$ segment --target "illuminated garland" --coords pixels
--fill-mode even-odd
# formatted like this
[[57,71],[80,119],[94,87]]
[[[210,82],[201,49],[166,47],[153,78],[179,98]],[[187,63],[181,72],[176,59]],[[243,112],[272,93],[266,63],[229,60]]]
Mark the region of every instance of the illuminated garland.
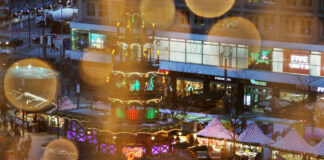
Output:
[[[133,132],[128,132],[124,131],[120,132],[115,132],[108,130],[104,130],[93,127],[91,127],[91,128],[87,126],[87,129],[92,129],[100,132],[104,132],[112,134],[142,134],[155,135],[161,133],[168,133],[174,131],[180,131],[182,130],[181,123],[182,123],[181,121],[174,125],[165,126],[157,128],[151,128],[153,127],[147,128],[142,128],[141,130],[148,130],[152,131],[150,132],[139,131],[137,133],[135,129]],[[61,118],[66,119],[72,121],[72,120],[76,121],[80,123],[88,123],[86,124],[90,123],[87,121],[75,119],[63,116],[61,117],[57,115],[53,115],[54,113],[53,111],[53,114],[51,116],[58,118]],[[158,130],[157,132],[153,132],[154,130]],[[170,128],[174,128],[175,129],[170,129]],[[141,129],[137,129],[139,130]]]
[[144,73],[138,72],[131,72],[127,73],[120,71],[113,71],[114,76],[115,75],[122,74],[125,78],[127,76],[128,77],[132,77],[130,76],[137,75],[143,77],[144,76],[148,76],[149,74],[153,74],[155,76],[159,73],[154,71]]
[[123,100],[116,98],[109,98],[110,101],[114,103],[116,102],[116,101],[121,103],[122,104],[128,104],[128,105],[132,103],[137,103],[141,105],[148,104],[151,102],[157,103],[156,104],[161,102],[163,100],[160,98],[158,98],[146,100],[145,101],[143,100]]

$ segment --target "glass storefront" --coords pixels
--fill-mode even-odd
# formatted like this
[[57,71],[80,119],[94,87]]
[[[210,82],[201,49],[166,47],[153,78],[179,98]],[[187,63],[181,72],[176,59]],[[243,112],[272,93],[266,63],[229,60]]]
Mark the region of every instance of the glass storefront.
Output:
[[194,94],[202,94],[203,92],[203,82],[202,80],[190,79],[177,79],[177,95],[180,96],[188,96]]
[[105,34],[93,33],[88,31],[80,30],[76,30],[72,29],[72,50],[76,50],[93,49],[104,49],[105,44],[106,40],[106,36]]
[[308,94],[304,93],[297,92],[295,91],[283,90],[281,91],[280,92],[280,99],[285,100],[291,102],[302,102],[302,101],[307,99],[308,98]]
[[255,86],[246,86],[244,89],[244,105],[251,106],[252,111],[257,112],[263,112],[267,106],[268,105],[263,105],[264,102],[270,101],[270,100],[272,97],[272,89],[267,87]]

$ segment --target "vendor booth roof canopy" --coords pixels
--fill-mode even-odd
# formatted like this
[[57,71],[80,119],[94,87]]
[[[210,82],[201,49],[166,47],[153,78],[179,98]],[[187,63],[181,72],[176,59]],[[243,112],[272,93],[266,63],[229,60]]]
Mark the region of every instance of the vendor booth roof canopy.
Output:
[[272,144],[275,142],[270,138],[263,134],[263,133],[255,123],[254,123],[250,125],[249,125],[245,131],[238,137],[238,141],[240,142],[251,143],[257,143],[261,145]]
[[233,136],[234,134],[226,129],[218,118],[214,118],[204,129],[197,133],[197,136],[201,136],[214,138],[221,139],[231,139],[235,138]]
[[295,151],[300,152],[304,152],[308,151],[311,147],[308,143],[306,143],[304,139],[299,135],[295,129],[291,129],[285,137],[275,143],[276,144],[271,145],[271,147],[272,147],[284,150]]
[[316,155],[320,156],[324,156],[324,138],[320,143],[309,149],[308,152],[313,154]]

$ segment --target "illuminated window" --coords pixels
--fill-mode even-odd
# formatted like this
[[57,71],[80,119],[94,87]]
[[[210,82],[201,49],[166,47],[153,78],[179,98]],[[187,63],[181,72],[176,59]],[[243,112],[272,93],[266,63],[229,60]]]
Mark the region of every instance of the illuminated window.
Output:
[[134,81],[136,82],[130,83],[130,90],[131,92],[136,91],[138,91],[136,92],[140,91],[140,82],[137,80]]
[[124,118],[125,116],[122,110],[121,109],[117,109],[116,114],[118,118]]
[[107,35],[100,34],[92,33],[90,34],[89,35],[89,39],[91,43],[91,48],[102,49],[104,48],[104,43],[106,36]]
[[139,114],[138,110],[129,110],[128,113],[128,119],[133,120],[137,120],[139,118]]
[[146,118],[149,119],[154,119],[157,112],[157,110],[151,109],[147,111],[147,113]]

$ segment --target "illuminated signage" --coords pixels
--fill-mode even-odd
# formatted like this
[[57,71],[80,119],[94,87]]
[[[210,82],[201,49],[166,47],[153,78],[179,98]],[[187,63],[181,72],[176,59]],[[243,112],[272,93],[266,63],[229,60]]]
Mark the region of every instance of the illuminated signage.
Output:
[[126,156],[127,160],[132,160],[136,158],[141,158],[143,155],[143,149],[138,147],[131,148],[125,147],[122,149],[123,154]]
[[249,68],[252,69],[269,70],[273,69],[272,68],[272,62],[271,64],[272,58],[272,48],[265,48],[257,52],[251,51],[249,53]]
[[160,74],[169,75],[170,71],[169,70],[165,70],[159,69],[158,72]]
[[[225,78],[223,77],[217,77],[217,76],[213,78],[216,80],[225,81]],[[231,81],[231,78],[227,78],[227,81]]]
[[324,87],[317,87],[317,92],[320,92],[324,93]]
[[254,80],[250,80],[251,82],[251,84],[256,85],[263,86],[267,86],[267,82],[259,81]]
[[270,57],[269,57],[271,52],[269,51],[262,51],[259,53],[250,53],[251,58],[254,62],[255,60],[255,64],[263,63],[270,64]]
[[292,55],[291,55],[289,66],[291,68],[296,69],[300,69],[309,70],[309,56]]

